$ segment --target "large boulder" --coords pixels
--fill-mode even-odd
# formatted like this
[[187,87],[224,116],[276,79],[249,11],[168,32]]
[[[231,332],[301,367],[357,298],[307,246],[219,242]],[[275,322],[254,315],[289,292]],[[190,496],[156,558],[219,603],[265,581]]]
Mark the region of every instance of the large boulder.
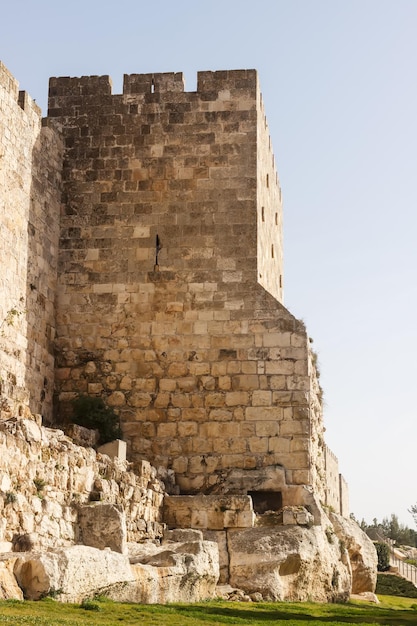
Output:
[[166,534],[163,543],[159,546],[150,543],[130,545],[132,569],[135,577],[135,582],[118,588],[113,588],[108,594],[113,600],[146,603],[194,602],[214,598],[219,575],[219,560],[217,543],[203,540],[201,531],[191,530],[184,531],[178,530]]
[[135,581],[127,556],[108,550],[99,550],[92,547],[78,545],[70,547],[58,549],[39,554],[28,553],[16,560],[14,574],[26,598],[32,600],[36,600],[49,595],[56,595],[59,600],[66,602],[79,602],[97,593],[106,592],[114,586]]
[[230,556],[230,584],[243,590],[248,594],[261,593],[264,599],[277,600],[300,601],[312,600],[324,602],[333,601],[346,601],[349,597],[351,585],[351,577],[350,568],[345,555],[331,527],[314,526],[310,528],[298,526],[283,526],[275,525],[270,527],[264,526],[245,529],[228,529],[228,548]]
[[377,579],[377,563],[378,561],[375,546],[368,536],[363,532],[356,522],[351,519],[345,518],[334,513],[330,513],[330,518],[335,532],[340,542],[346,549],[348,553],[352,571],[352,589],[351,593],[356,594],[375,591]]

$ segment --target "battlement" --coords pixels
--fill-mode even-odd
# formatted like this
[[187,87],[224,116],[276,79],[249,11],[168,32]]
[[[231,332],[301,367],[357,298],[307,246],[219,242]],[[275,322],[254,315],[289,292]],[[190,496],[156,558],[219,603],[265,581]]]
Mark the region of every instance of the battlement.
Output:
[[19,105],[21,109],[27,113],[33,113],[40,118],[41,114],[40,108],[26,91],[19,90],[19,83],[12,75],[0,60],[0,89],[4,91],[9,97]]
[[[224,71],[202,71],[197,73],[197,94],[218,93],[225,90],[234,91],[250,90],[255,91],[258,85],[258,79],[256,70],[228,70]],[[117,95],[112,93],[112,79],[107,75],[102,76],[62,77],[51,77],[49,84],[49,97],[82,96],[100,96]],[[123,95],[134,95],[152,93],[185,92],[185,84],[183,72],[168,72],[170,73],[124,74]]]

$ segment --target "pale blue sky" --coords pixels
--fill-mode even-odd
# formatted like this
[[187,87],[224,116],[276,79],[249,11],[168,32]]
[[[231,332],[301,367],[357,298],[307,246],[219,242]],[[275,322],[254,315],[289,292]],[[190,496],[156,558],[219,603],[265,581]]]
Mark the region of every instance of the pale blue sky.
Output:
[[355,515],[368,521],[395,513],[410,527],[414,524],[406,509],[417,500],[417,407],[416,403],[417,351],[416,287],[417,189],[417,0],[220,0],[163,0],[153,2],[138,0],[73,0],[70,4],[50,0],[5,0],[2,6],[0,58],[46,113],[48,76],[111,74],[115,92],[120,92],[123,73],[184,71],[188,91],[195,88],[197,70],[254,68],[258,70],[284,197],[285,305],[306,323],[319,357],[326,404],[327,442],[339,458],[341,471],[350,484],[351,508]]

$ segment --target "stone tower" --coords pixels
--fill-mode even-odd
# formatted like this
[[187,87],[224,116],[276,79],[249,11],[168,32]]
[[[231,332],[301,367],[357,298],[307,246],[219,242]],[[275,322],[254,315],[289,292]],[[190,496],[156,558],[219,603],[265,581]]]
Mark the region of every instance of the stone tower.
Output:
[[11,408],[14,403],[29,406],[34,413],[42,413],[47,419],[51,420],[54,379],[55,296],[57,285],[57,258],[59,231],[60,192],[62,161],[62,143],[58,134],[42,125],[40,109],[25,91],[19,91],[18,82],[0,61],[0,295],[0,410]]
[[319,496],[325,492],[320,392],[304,326],[283,307],[282,226],[281,195],[256,70],[199,72],[197,92],[185,92],[182,73],[125,75],[123,95],[112,95],[109,77],[52,78],[50,82],[48,124],[62,135],[65,145],[58,276],[57,325],[57,392],[61,408],[78,393],[101,396],[118,411],[132,457],[145,457],[158,466],[174,470],[182,493],[243,492],[275,492],[284,504],[302,503],[302,490],[309,485]]

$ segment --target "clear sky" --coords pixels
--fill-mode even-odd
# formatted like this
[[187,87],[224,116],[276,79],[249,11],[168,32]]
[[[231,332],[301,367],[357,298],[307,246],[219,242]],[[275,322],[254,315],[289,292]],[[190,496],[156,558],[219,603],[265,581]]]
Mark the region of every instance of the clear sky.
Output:
[[351,509],[357,518],[369,521],[396,513],[403,524],[414,526],[406,508],[417,501],[417,271],[417,0],[157,0],[81,0],[3,0],[1,14],[0,58],[46,113],[48,76],[111,74],[115,93],[120,93],[123,73],[183,71],[187,90],[195,90],[197,70],[257,68],[259,75],[284,197],[285,303],[292,313],[305,321],[318,353],[325,398],[326,441],[339,458],[340,468],[350,486]]

